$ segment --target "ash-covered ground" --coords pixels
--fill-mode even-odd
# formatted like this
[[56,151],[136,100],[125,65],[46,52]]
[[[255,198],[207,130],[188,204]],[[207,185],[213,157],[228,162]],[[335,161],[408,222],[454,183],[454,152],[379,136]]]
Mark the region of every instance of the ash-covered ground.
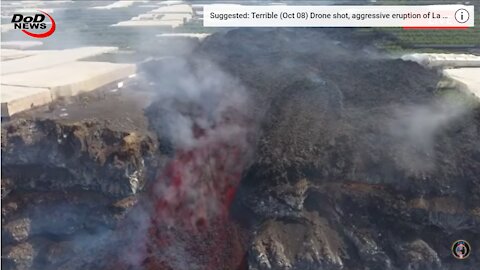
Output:
[[[209,37],[190,54],[181,58],[164,58],[141,65],[137,82],[115,93],[105,90],[18,115],[2,125],[2,266],[6,269],[386,269],[476,269],[480,263],[480,185],[480,111],[478,101],[455,89],[437,89],[442,74],[413,63],[391,58],[375,49],[375,42],[386,37],[347,30],[287,29],[242,29],[218,33]],[[458,239],[467,239],[473,248],[470,258],[459,261],[451,255],[451,244]],[[59,116],[66,111],[69,117]]]

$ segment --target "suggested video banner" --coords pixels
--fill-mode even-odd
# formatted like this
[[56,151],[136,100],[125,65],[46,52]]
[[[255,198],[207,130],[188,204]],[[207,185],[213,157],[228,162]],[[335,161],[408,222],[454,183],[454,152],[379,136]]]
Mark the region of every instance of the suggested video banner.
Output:
[[211,27],[416,27],[427,28],[431,27],[440,28],[466,28],[474,26],[474,6],[460,5],[432,5],[400,6],[289,6],[277,5],[269,6],[215,5],[204,6],[204,27]]

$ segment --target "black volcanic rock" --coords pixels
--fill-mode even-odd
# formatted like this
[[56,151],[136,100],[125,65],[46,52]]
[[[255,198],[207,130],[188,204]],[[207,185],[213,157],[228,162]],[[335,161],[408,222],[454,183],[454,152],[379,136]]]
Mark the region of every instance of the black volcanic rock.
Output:
[[450,247],[457,238],[468,239],[473,246],[480,245],[479,215],[480,203],[480,112],[477,101],[459,91],[436,88],[442,76],[437,70],[429,70],[415,63],[391,58],[372,49],[376,37],[358,39],[353,31],[348,38],[342,30],[290,29],[242,29],[212,36],[206,39],[198,53],[207,55],[243,81],[254,98],[260,123],[258,144],[254,161],[242,183],[242,192],[237,196],[239,205],[253,214],[253,239],[249,252],[249,266],[253,269],[471,269],[480,262],[477,252],[464,262],[458,262],[451,256]]

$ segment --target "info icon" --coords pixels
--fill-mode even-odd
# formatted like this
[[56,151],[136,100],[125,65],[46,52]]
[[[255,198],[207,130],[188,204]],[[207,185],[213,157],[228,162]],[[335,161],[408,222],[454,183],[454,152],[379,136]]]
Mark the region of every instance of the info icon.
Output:
[[455,18],[457,22],[462,23],[466,23],[469,19],[470,14],[469,13],[466,9],[458,9],[455,13]]
[[458,259],[462,260],[468,258],[471,252],[471,247],[469,243],[467,241],[463,240],[458,240],[454,242],[451,249],[452,251],[453,256],[457,259]]

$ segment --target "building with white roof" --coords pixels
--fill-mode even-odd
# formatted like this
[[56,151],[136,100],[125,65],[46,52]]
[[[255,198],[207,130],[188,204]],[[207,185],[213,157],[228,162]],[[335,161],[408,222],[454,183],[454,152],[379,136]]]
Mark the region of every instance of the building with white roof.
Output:
[[193,10],[191,6],[190,5],[182,4],[180,5],[175,5],[163,6],[159,8],[153,10],[148,13],[161,14],[193,14]]
[[448,69],[444,70],[444,75],[451,79],[452,86],[459,88],[462,90],[471,92],[475,96],[480,99],[480,67],[469,67],[467,68],[460,68]]
[[436,68],[444,68],[443,73],[447,79],[442,81],[439,86],[442,87],[454,87],[466,92],[470,92],[477,97],[480,98],[480,56],[469,54],[432,53],[416,53],[414,54],[403,55],[402,59],[408,61],[414,61],[427,67]]
[[409,61],[414,61],[426,66],[433,67],[480,67],[480,56],[469,54],[460,54],[438,53],[415,53],[413,54],[408,54],[403,56],[402,59]]
[[94,90],[98,88],[127,78],[136,72],[136,64],[121,64],[102,62],[78,61],[85,58],[110,52],[116,51],[117,47],[84,47],[73,49],[61,50],[27,51],[7,49],[2,49],[1,75],[2,79],[0,87],[2,104],[1,113],[3,118],[31,108],[48,104],[60,97],[74,96],[80,93]]
[[166,5],[150,11],[147,13],[136,16],[127,21],[123,21],[111,26],[130,27],[163,27],[176,28],[191,20],[193,17],[193,10],[191,6],[186,4],[173,4],[171,5]]

